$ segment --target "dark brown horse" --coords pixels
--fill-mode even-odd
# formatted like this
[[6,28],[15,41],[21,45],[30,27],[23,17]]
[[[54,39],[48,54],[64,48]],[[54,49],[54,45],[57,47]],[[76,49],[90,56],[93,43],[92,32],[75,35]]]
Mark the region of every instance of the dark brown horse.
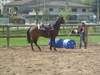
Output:
[[[31,43],[31,47],[33,51],[34,50],[33,45],[33,41],[34,43],[39,49],[41,51],[40,47],[37,45],[37,41],[40,35],[41,36],[46,38],[50,38],[49,37],[45,30],[40,30],[39,31],[38,26],[34,26],[30,28],[29,28],[27,32],[27,39],[28,43]],[[59,17],[55,24],[53,24],[54,30],[50,31],[51,38],[49,39],[51,39],[50,46],[50,50],[52,50],[52,40],[54,44],[54,50],[56,51],[55,43],[55,39],[58,34],[58,32],[60,28],[60,24],[65,24],[65,22],[63,18],[64,17]],[[32,40],[31,38],[32,36]]]

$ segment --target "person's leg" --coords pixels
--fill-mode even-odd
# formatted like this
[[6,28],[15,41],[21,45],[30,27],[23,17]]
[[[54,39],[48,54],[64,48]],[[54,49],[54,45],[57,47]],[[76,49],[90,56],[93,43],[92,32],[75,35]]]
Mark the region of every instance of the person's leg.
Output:
[[81,48],[82,42],[82,34],[80,34],[80,44],[79,48]]
[[83,41],[85,46],[85,50],[87,47],[85,39],[85,34],[83,34]]

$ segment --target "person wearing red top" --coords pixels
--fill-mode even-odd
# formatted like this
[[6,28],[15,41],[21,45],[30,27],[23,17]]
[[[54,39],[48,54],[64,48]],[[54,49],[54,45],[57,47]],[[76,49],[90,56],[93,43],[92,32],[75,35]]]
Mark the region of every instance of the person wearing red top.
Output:
[[81,48],[82,44],[82,39],[83,41],[85,46],[85,50],[87,47],[85,39],[85,23],[83,22],[80,24],[82,25],[77,27],[80,28],[80,44],[79,48]]

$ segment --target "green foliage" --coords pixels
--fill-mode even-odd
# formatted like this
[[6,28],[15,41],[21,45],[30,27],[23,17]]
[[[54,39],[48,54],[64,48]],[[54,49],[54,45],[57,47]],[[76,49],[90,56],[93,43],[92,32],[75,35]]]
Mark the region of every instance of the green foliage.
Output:
[[16,23],[25,24],[25,19],[19,18],[10,18],[10,23]]
[[63,16],[63,17],[66,22],[66,17],[67,19],[71,16],[67,14],[69,13],[67,12],[70,12],[72,17],[73,13],[72,15],[72,9],[70,7],[66,7],[62,10],[60,10],[61,14],[61,15],[58,16]]
[[[92,27],[88,27],[88,34],[89,34],[93,31],[93,28]],[[88,37],[88,42],[89,44],[92,40],[91,36],[89,35]]]
[[4,15],[2,14],[0,14],[0,17],[4,17]]
[[73,2],[84,4],[89,5],[95,0],[73,0]]
[[[95,0],[91,3],[91,7],[92,5],[93,7],[91,11],[95,13],[94,14],[98,15],[97,14],[97,0]],[[100,8],[100,0],[99,1],[99,10]],[[100,10],[99,11],[100,13]]]
[[13,18],[13,16],[8,15],[0,14],[0,17],[5,18],[3,17],[8,18]]
[[42,10],[43,13],[42,22],[47,21],[49,16],[50,16],[49,11],[50,10],[46,8],[44,12],[44,10]]
[[9,15],[0,14],[0,17],[5,18],[10,18],[9,24],[10,23],[16,23],[25,24],[25,19],[19,18],[14,17]]

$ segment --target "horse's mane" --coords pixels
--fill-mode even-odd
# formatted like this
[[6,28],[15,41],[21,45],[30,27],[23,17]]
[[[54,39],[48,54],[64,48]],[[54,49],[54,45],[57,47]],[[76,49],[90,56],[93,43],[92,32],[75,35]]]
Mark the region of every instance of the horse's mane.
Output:
[[53,25],[54,29],[55,27],[58,23],[58,19]]
[[57,24],[58,26],[59,20],[59,19],[62,17],[59,17],[53,25],[54,29]]

